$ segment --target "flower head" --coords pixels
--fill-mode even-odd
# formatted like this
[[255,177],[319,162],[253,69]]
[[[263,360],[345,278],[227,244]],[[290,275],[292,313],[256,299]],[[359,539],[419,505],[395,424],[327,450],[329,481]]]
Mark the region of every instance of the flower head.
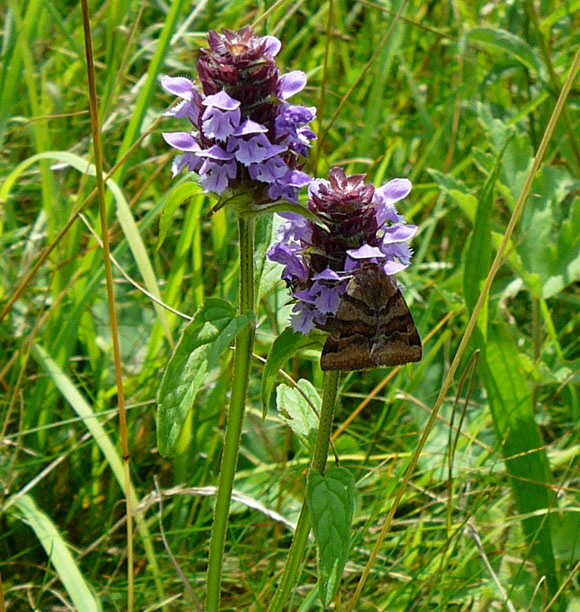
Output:
[[311,180],[301,169],[315,134],[306,126],[315,118],[316,108],[291,105],[286,101],[305,87],[307,77],[300,70],[280,75],[274,59],[281,47],[280,41],[273,36],[257,37],[249,26],[236,31],[210,32],[208,36],[209,47],[202,50],[196,66],[202,90],[187,78],[163,76],[160,83],[166,91],[179,97],[181,101],[166,114],[190,120],[191,131],[162,134],[169,145],[181,152],[174,161],[171,172],[174,176],[185,168],[198,174],[205,189],[220,195],[228,189],[237,194],[252,189],[259,204],[284,198],[296,203],[298,191]]
[[347,177],[341,168],[332,168],[327,179],[317,179],[310,184],[308,207],[326,224],[324,228],[297,214],[286,214],[286,220],[280,227],[277,240],[268,252],[268,258],[284,265],[282,276],[296,301],[291,318],[291,325],[296,332],[309,333],[314,327],[325,328],[336,313],[339,303],[353,272],[368,263],[378,264],[387,275],[393,275],[408,267],[412,253],[407,243],[418,230],[416,226],[406,224],[403,217],[396,212],[395,203],[408,195],[412,184],[406,179],[394,179],[378,189],[364,182],[364,175],[354,175]]

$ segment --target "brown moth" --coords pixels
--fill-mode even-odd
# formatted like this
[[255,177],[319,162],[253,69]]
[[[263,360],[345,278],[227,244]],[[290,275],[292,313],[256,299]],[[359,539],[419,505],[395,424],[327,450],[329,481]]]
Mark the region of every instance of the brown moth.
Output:
[[369,264],[356,271],[346,288],[331,326],[331,332],[324,345],[321,357],[321,369],[326,370],[346,370],[351,371],[386,366],[394,366],[419,361],[422,357],[422,344],[409,309],[397,285],[378,265]]

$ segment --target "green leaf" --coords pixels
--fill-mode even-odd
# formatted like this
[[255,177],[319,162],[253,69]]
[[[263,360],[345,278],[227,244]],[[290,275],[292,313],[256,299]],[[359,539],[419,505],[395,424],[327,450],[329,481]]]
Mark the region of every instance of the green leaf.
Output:
[[488,137],[486,140],[496,152],[503,150],[508,142],[515,136],[515,128],[506,124],[500,119],[494,115],[489,104],[478,102],[475,106],[478,120]]
[[306,500],[310,514],[318,555],[319,589],[320,598],[324,606],[328,606],[332,601],[338,589],[343,570],[347,560],[350,546],[350,532],[354,508],[354,480],[352,474],[345,468],[335,467],[327,470],[324,476],[314,470],[309,471],[307,482]]
[[267,258],[266,253],[272,242],[273,224],[273,215],[263,215],[256,218],[254,253],[254,271],[255,293],[259,299],[261,296],[261,283],[264,272],[269,270],[271,262]]
[[320,345],[320,340],[317,336],[305,335],[295,332],[290,328],[286,328],[273,342],[267,357],[262,376],[261,386],[262,406],[262,415],[264,419],[268,410],[270,399],[278,373],[287,360],[297,352],[302,349],[316,347]]
[[327,231],[328,231],[328,227],[322,219],[317,214],[300,204],[296,204],[286,201],[281,201],[277,203],[269,205],[256,205],[245,210],[241,214],[260,217],[261,216],[270,215],[273,213],[290,213],[297,214],[306,218],[316,225]]
[[69,549],[65,540],[49,516],[42,511],[31,496],[24,494],[14,498],[14,504],[22,521],[30,526],[44,549],[58,576],[68,593],[74,605],[75,609],[90,612],[97,612],[102,609],[100,603],[91,586],[85,579]]
[[514,59],[530,70],[534,76],[539,76],[544,79],[544,66],[535,50],[526,42],[511,32],[497,28],[473,28],[467,34],[467,38],[469,42],[475,42],[498,52],[506,54]]
[[308,380],[300,379],[297,383],[297,389],[281,383],[277,388],[277,407],[280,417],[294,432],[309,451],[313,450],[316,439],[318,427],[318,417],[322,401],[315,387]]
[[[517,253],[521,260],[522,268],[514,270],[525,279],[527,287],[536,298],[549,298],[562,290],[580,277],[580,199],[574,196],[580,185],[564,168],[543,166],[535,178],[530,197],[526,203],[519,226],[519,238],[517,242]],[[522,132],[515,135],[513,128],[494,118],[486,105],[478,104],[478,117],[496,151],[511,138],[503,157],[503,169],[502,182],[509,188],[502,193],[509,200],[516,201],[529,174],[533,160],[533,149],[528,135]],[[474,150],[474,158],[481,161],[482,157]]]
[[[146,248],[128,203],[119,185],[111,179],[107,179],[106,185],[114,197],[117,209],[116,213],[126,239],[132,252],[147,289],[157,300],[162,301],[156,276]],[[77,155],[66,152],[56,151],[47,151],[32,156],[28,158],[13,169],[0,187],[0,205],[6,202],[12,188],[17,182],[21,174],[31,165],[41,160],[48,159],[53,159],[69,165],[78,171],[92,176],[96,174],[95,166]],[[167,339],[171,339],[171,331],[167,317],[167,312],[158,304],[153,303]]]
[[198,311],[192,321],[184,330],[181,337],[172,354],[162,378],[157,397],[158,409],[157,436],[159,451],[164,457],[176,453],[176,445],[187,416],[202,385],[206,380],[209,372],[215,367],[220,356],[242,329],[251,323],[252,317],[247,314],[236,317],[236,310],[227,302],[217,298],[209,298]]
[[459,206],[469,220],[474,221],[477,207],[477,199],[474,195],[470,193],[466,186],[459,180],[451,175],[445,174],[433,169],[427,170],[442,191],[449,195]]
[[159,235],[156,247],[158,251],[163,243],[171,226],[171,223],[176,210],[187,200],[196,195],[203,193],[202,187],[198,183],[191,181],[179,184],[171,190],[162,208],[159,223]]
[[504,458],[518,512],[527,517],[522,520],[523,531],[530,547],[530,555],[536,565],[539,575],[545,576],[552,596],[557,590],[557,577],[550,532],[550,524],[540,512],[550,508],[554,502],[554,494],[552,490],[552,480],[544,444],[535,419],[531,395],[525,369],[519,350],[506,325],[499,319],[489,325],[487,341],[482,347],[481,374],[487,391],[489,404],[498,439]]
[[541,296],[536,293],[536,297],[550,298],[580,277],[580,197],[571,197],[580,184],[573,180],[566,170],[554,167],[543,167],[537,176],[532,189],[532,195],[525,205],[520,224],[521,237],[517,251],[527,272],[532,275],[538,275],[540,282]]
[[[97,414],[89,404],[70,378],[39,344],[35,344],[32,349],[32,353],[39,364],[48,374],[59,391],[84,424],[104,456],[119,485],[125,496],[137,501],[138,497],[130,478],[127,482],[121,456],[115,444],[100,421]],[[152,544],[152,539],[142,513],[138,512],[134,515],[138,531],[149,563],[157,582],[159,578],[159,570]]]
[[530,172],[533,163],[534,153],[528,135],[524,133],[518,133],[512,140],[509,145],[503,160],[504,174],[503,182],[509,187],[514,203],[518,199]]
[[[502,160],[510,139],[506,139],[502,150],[496,158],[493,169],[489,174],[488,178],[482,189],[477,209],[474,226],[469,241],[464,267],[463,284],[466,303],[470,311],[472,311],[479,297],[490,267],[492,253],[491,248],[491,214],[493,206],[494,187],[502,167]],[[486,300],[481,309],[478,319],[478,327],[485,340],[487,326],[488,308],[488,300]]]
[[540,29],[544,36],[548,37],[551,35],[550,30],[558,21],[567,19],[576,13],[580,10],[580,0],[569,0],[566,2],[561,4],[556,2],[553,6],[554,10],[546,15],[540,20]]

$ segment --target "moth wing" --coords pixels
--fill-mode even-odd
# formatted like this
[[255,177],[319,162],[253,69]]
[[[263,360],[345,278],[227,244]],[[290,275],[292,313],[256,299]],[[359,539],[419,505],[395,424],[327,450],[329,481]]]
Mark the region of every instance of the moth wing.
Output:
[[363,267],[357,271],[349,283],[338,308],[332,328],[323,348],[321,358],[321,369],[326,370],[338,370],[353,371],[385,366],[392,366],[419,361],[422,356],[422,347],[420,338],[408,307],[399,289],[393,280],[377,265]]

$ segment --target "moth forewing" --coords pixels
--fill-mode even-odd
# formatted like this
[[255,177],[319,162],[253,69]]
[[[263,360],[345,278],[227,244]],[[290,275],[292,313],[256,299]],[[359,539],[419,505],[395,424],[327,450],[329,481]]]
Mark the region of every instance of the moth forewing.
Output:
[[408,307],[397,285],[378,265],[371,264],[357,270],[350,281],[341,300],[329,335],[322,350],[321,363],[322,370],[359,370],[385,366],[394,366],[419,361],[422,356],[422,347],[420,338]]

